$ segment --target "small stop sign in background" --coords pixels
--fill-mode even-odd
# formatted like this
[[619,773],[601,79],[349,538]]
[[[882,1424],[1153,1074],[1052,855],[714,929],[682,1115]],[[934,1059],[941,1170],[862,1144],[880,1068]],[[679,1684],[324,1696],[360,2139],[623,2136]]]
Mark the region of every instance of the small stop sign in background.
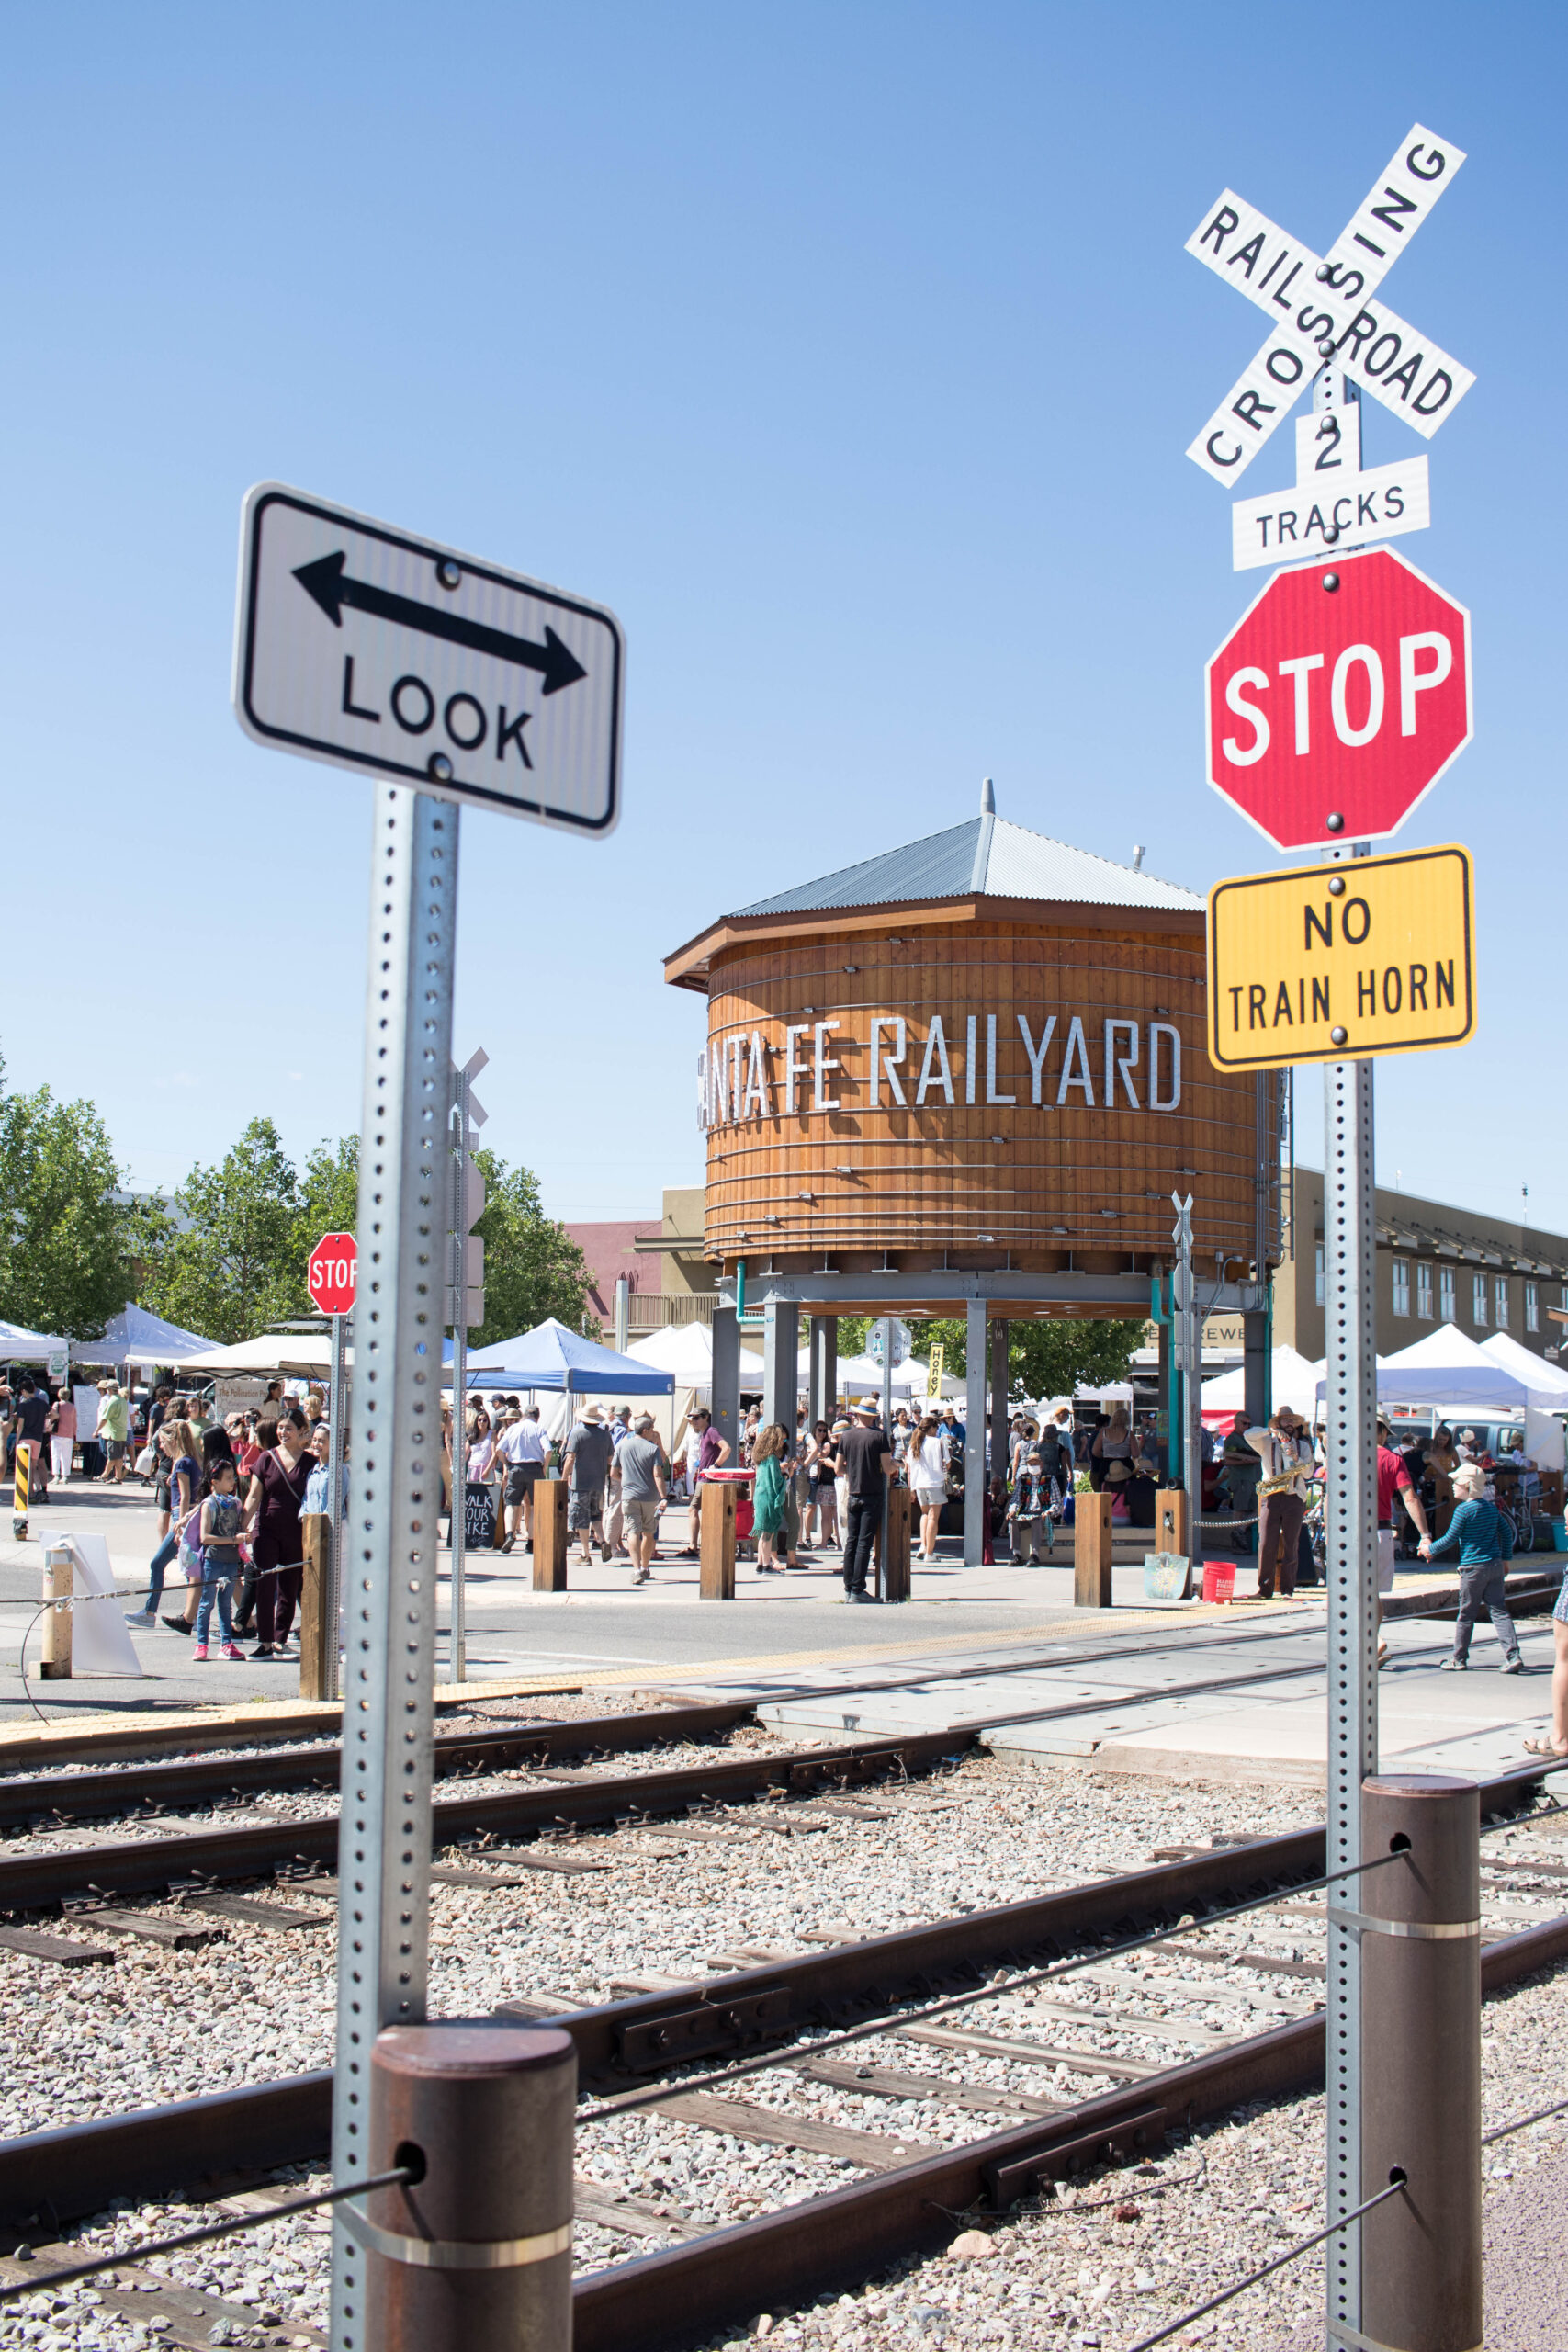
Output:
[[353,1234],[328,1233],[313,1247],[308,1261],[307,1286],[314,1306],[323,1314],[346,1314],[354,1308],[356,1280],[356,1243]]
[[1275,575],[1210,662],[1207,671],[1208,776],[1212,785],[1281,850],[1320,847],[1393,833],[1472,736],[1470,620],[1467,610],[1392,550],[1378,548]]

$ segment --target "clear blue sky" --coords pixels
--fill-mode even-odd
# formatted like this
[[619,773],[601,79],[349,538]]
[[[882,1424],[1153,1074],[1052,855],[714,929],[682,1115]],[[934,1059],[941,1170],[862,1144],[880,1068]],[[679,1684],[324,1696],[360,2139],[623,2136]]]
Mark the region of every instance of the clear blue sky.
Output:
[[[596,846],[487,814],[465,819],[457,1050],[488,1047],[489,1140],[539,1170],[549,1207],[573,1219],[656,1214],[661,1184],[700,1181],[692,1082],[702,1003],[660,985],[660,956],[731,906],[968,816],[989,773],[1004,816],[1200,888],[1269,854],[1202,783],[1201,665],[1262,580],[1230,571],[1228,498],[1181,453],[1262,338],[1259,315],[1181,249],[1225,184],[1324,249],[1415,119],[1469,151],[1469,162],[1384,290],[1389,302],[1476,370],[1478,386],[1430,446],[1436,527],[1401,547],[1473,608],[1478,737],[1404,836],[1467,841],[1478,855],[1481,1037],[1467,1050],[1382,1066],[1379,1175],[1456,1201],[1568,1227],[1555,987],[1562,944],[1563,87],[1568,11],[1529,4],[1213,14],[1163,5],[468,5],[56,6],[6,15],[3,614],[7,1082],[93,1097],[137,1183],[168,1185],[269,1112],[293,1151],[358,1126],[369,786],[244,741],[227,702],[239,501],[253,480],[279,478],[609,603],[629,637],[625,820]],[[1367,411],[1369,464],[1421,446],[1377,406]],[[1285,433],[1246,478],[1249,492],[1290,481]],[[1320,1086],[1298,1081],[1309,1147]]]

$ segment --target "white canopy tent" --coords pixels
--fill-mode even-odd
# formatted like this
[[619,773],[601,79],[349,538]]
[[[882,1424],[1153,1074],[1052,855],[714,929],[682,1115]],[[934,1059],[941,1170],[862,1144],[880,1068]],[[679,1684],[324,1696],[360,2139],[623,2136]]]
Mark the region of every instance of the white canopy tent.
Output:
[[[658,1370],[671,1374],[679,1384],[708,1393],[712,1390],[712,1328],[702,1322],[662,1327],[631,1344],[625,1352]],[[742,1386],[760,1386],[762,1376],[761,1355],[741,1350],[740,1374]]]
[[197,1357],[213,1352],[214,1343],[129,1302],[123,1310],[112,1318],[100,1337],[72,1342],[72,1361],[93,1366],[182,1368]]
[[65,1338],[41,1334],[6,1321],[0,1321],[0,1361],[44,1364],[52,1357],[59,1357],[68,1352],[68,1342]]
[[[1273,1409],[1288,1407],[1311,1423],[1318,1418],[1318,1396],[1325,1367],[1323,1360],[1314,1363],[1287,1343],[1275,1348],[1271,1359],[1270,1389]],[[1201,1409],[1203,1419],[1228,1417],[1246,1409],[1245,1368],[1239,1366],[1201,1385]]]
[[1532,1398],[1544,1406],[1550,1401],[1568,1408],[1568,1374],[1529,1351],[1506,1333],[1497,1332],[1481,1344],[1481,1352],[1492,1359],[1523,1383]]
[[[1443,1325],[1406,1348],[1379,1361],[1376,1389],[1380,1403],[1435,1407],[1443,1411],[1507,1414],[1523,1410],[1529,1394],[1521,1379],[1451,1324]],[[1316,1385],[1318,1395],[1325,1393],[1326,1381],[1320,1373]]]
[[1497,1332],[1481,1345],[1483,1352],[1516,1374],[1527,1385],[1528,1398],[1524,1412],[1526,1450],[1540,1468],[1562,1470],[1568,1466],[1568,1437],[1562,1416],[1568,1404],[1568,1374],[1532,1353],[1507,1334]]
[[[330,1373],[332,1348],[330,1332],[324,1329],[319,1336],[314,1333],[266,1334],[229,1346],[219,1346],[198,1355],[187,1356],[178,1368],[185,1373],[211,1374],[274,1374],[299,1376]],[[353,1348],[345,1350],[345,1362],[352,1365]]]

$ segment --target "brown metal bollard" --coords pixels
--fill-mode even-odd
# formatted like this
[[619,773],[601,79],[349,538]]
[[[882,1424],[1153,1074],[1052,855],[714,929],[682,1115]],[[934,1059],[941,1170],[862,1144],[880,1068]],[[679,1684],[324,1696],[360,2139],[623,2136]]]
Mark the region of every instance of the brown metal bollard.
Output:
[[699,1526],[699,1593],[704,1600],[735,1600],[737,1485],[726,1480],[704,1481]]
[[1201,1565],[1189,1540],[1190,1499],[1184,1488],[1157,1489],[1155,1498],[1155,1550],[1179,1555],[1188,1556],[1201,1583]]
[[74,1561],[73,1553],[65,1546],[47,1546],[44,1553],[43,1601],[48,1604],[42,1623],[42,1643],[39,1673],[41,1679],[71,1679],[73,1675],[73,1608]]
[[568,1589],[568,1530],[569,1487],[565,1480],[541,1477],[533,1485],[533,1589],[561,1592]]
[[326,1699],[332,1688],[332,1652],[337,1645],[337,1626],[327,1623],[331,1583],[330,1567],[331,1520],[325,1513],[300,1516],[303,1566],[299,1622],[299,1697],[311,1702]]
[[888,1489],[886,1528],[887,1557],[883,1566],[883,1600],[889,1603],[908,1601],[911,1590],[911,1521],[914,1498],[908,1488],[896,1486]]
[[380,2172],[411,2161],[423,2165],[423,2178],[406,2187],[377,2192],[367,2200],[368,2227],[348,2223],[361,2248],[355,2261],[365,2300],[364,2340],[383,2352],[570,2352],[572,2161],[576,2077],[576,2047],[563,2031],[477,2022],[387,2028],[377,2038],[371,2064],[370,2171]]
[[1112,1605],[1112,1555],[1111,1496],[1109,1491],[1077,1493],[1075,1498],[1075,1607],[1109,1608]]
[[1406,2174],[1408,2188],[1362,2222],[1362,2333],[1395,2352],[1478,2352],[1483,2341],[1479,1796],[1475,1784],[1445,1776],[1413,1774],[1368,1779],[1362,1792],[1363,1858],[1369,1860],[1407,1840],[1408,1860],[1369,1871],[1359,1880],[1362,2047],[1362,2198],[1385,2186],[1395,2167]]

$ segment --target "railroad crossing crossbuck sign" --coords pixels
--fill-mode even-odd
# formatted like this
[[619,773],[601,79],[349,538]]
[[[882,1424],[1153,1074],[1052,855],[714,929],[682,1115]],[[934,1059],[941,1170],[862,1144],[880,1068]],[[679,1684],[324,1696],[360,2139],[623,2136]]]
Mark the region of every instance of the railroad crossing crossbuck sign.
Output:
[[1371,296],[1464,162],[1464,154],[1416,124],[1324,260],[1227,188],[1189,240],[1186,249],[1264,311],[1272,323],[1267,342],[1186,452],[1217,481],[1236,481],[1326,360],[1429,439],[1475,380],[1471,371]]
[[1276,573],[1206,666],[1207,773],[1211,785],[1282,851],[1328,847],[1394,832],[1472,734],[1469,612],[1393,550],[1378,548]]
[[274,483],[250,491],[243,510],[233,694],[239,723],[258,742],[405,783],[442,798],[484,806],[581,833],[605,834],[618,819],[625,655],[621,627],[607,609]]

